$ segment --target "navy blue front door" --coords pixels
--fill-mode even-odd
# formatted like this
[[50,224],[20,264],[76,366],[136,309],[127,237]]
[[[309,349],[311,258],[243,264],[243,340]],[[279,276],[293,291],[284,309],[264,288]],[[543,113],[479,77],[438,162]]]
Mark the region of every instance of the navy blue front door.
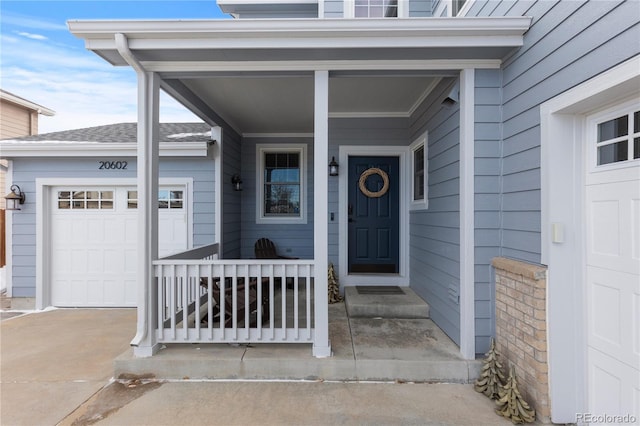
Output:
[[353,156],[349,158],[348,221],[348,252],[350,273],[399,273],[399,157],[375,157]]

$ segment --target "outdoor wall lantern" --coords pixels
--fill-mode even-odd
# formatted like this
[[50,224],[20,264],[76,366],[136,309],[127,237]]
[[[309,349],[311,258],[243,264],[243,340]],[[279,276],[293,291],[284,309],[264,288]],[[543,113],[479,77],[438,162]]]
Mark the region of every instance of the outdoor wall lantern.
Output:
[[231,184],[232,182],[235,191],[242,191],[242,183],[243,183],[241,178],[238,174],[234,174],[231,179]]
[[339,165],[338,164],[335,160],[335,157],[332,157],[332,159],[328,166],[329,168],[329,175],[332,176],[338,176]]
[[25,203],[25,194],[23,193],[18,185],[12,185],[10,188],[11,192],[5,196],[6,202],[6,210],[13,210],[11,211],[21,210],[19,206]]

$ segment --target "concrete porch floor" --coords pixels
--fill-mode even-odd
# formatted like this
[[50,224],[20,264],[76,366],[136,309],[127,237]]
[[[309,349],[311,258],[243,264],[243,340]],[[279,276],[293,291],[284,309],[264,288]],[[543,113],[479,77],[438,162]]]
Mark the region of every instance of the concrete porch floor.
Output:
[[429,319],[349,318],[344,303],[329,305],[329,327],[333,356],[328,358],[313,358],[310,344],[259,344],[241,345],[219,344],[189,344],[167,345],[155,356],[148,358],[135,358],[131,348],[114,360],[114,378],[125,374],[152,374],[159,379],[278,380],[376,381],[444,382],[453,383],[470,383],[476,379],[481,369],[482,360],[465,360],[460,357],[458,347]]

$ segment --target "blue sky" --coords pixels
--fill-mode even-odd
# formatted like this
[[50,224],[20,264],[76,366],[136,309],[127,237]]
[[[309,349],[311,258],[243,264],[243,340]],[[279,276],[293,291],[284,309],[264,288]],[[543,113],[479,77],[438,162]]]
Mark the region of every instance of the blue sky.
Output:
[[[185,1],[155,0],[131,1],[120,0],[98,1],[90,0],[58,1],[0,0],[0,88],[56,111],[56,115],[52,117],[40,116],[39,125],[40,133],[113,123],[136,121],[136,75],[130,68],[114,67],[84,48],[84,41],[70,34],[65,21],[73,19],[220,19],[229,17],[221,12],[214,0]],[[199,121],[195,116],[164,94],[161,98],[160,120],[164,122]]]

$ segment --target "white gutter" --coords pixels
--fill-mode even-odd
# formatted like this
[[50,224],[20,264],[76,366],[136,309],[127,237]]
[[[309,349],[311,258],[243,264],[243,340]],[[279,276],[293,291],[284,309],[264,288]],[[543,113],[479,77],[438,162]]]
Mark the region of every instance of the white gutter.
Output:
[[506,47],[520,47],[523,43],[523,36],[531,24],[531,17],[494,17],[440,18],[425,18],[375,19],[253,19],[227,20],[74,21],[68,21],[68,27],[75,36],[84,39],[87,49],[94,51],[114,65],[126,65],[115,53],[114,34],[127,34],[128,46],[135,51],[144,50],[180,49],[200,51],[204,49],[294,49],[397,48]]
[[[0,144],[0,150],[4,158],[27,157],[91,157],[108,156],[137,157],[137,146],[133,143],[111,143],[64,141],[37,141],[3,140]],[[159,142],[160,157],[206,157],[208,153],[208,142]]]
[[[153,355],[154,335],[149,330],[152,319],[151,297],[152,293],[150,288],[153,275],[153,251],[146,237],[149,233],[143,226],[139,226],[138,237],[138,268],[137,277],[141,282],[142,287],[138,296],[137,309],[137,329],[136,334],[130,343],[133,347],[150,346],[148,355]],[[149,199],[147,185],[150,168],[153,168],[153,158],[147,158],[147,144],[144,140],[147,136],[148,130],[144,128],[147,122],[141,115],[142,105],[138,104],[138,131],[137,155],[145,164],[138,165],[137,174],[139,193],[145,200]],[[120,55],[136,72],[138,80],[138,87],[147,87],[153,76],[148,73],[133,54],[128,45],[128,41],[123,33],[115,33],[114,38],[117,49]],[[150,208],[144,200],[145,207],[139,210],[139,222],[143,222],[147,217],[149,211],[153,210],[153,202]],[[142,223],[138,224],[153,227],[158,225],[157,220],[151,220],[150,224]],[[141,90],[138,88],[138,103],[144,102],[141,98]],[[150,192],[154,192],[152,183]],[[152,228],[151,232],[158,230]],[[146,164],[147,160],[151,164]]]

